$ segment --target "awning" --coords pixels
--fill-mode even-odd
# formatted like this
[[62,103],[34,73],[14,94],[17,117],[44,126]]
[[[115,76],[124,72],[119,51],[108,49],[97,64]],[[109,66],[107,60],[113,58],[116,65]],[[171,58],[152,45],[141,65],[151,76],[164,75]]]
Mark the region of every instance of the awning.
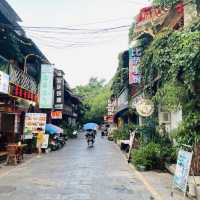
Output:
[[63,133],[63,129],[55,125],[51,124],[46,124],[45,131],[47,134],[51,134],[50,135]]

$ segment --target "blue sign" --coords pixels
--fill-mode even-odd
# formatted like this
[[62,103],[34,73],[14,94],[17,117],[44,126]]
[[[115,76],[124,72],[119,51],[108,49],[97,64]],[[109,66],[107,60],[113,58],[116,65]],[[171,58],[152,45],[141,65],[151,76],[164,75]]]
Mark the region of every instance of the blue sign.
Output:
[[186,192],[188,179],[192,157],[192,152],[188,152],[183,150],[180,150],[178,154],[177,165],[176,164],[176,169],[174,177],[174,185],[178,188],[182,190],[184,192]]

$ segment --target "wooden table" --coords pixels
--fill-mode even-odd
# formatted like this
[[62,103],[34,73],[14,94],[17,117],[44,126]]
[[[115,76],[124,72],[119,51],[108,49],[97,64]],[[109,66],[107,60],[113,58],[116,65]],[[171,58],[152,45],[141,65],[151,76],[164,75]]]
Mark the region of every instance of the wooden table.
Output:
[[16,165],[18,163],[22,162],[23,158],[23,152],[24,154],[23,150],[26,145],[26,144],[19,145],[14,143],[10,144],[8,144],[7,149],[8,156],[7,157],[7,164],[14,163]]

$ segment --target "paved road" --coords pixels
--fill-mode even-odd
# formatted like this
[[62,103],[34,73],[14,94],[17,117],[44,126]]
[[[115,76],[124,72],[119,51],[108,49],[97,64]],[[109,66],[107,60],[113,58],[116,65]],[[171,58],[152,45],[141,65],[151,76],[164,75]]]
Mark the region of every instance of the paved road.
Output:
[[15,169],[8,174],[0,178],[0,200],[148,200],[151,196],[142,183],[137,179],[135,174],[128,167],[119,151],[114,144],[105,139],[97,138],[94,148],[87,148],[86,143],[83,137],[78,137],[80,138],[68,142],[68,144],[60,151],[50,153],[39,158],[35,158],[30,162]]

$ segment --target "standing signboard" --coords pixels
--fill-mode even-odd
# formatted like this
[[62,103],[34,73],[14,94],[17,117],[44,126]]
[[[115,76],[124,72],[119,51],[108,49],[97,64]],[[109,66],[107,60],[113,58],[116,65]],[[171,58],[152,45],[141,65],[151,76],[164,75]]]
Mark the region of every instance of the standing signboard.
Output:
[[63,109],[64,101],[64,72],[61,70],[59,70],[55,69],[55,86],[54,101],[54,108],[57,109],[61,109],[61,110]]
[[132,131],[130,134],[129,148],[128,157],[128,163],[130,160],[131,156],[131,152],[132,150],[135,137],[135,131]]
[[49,135],[47,134],[45,134],[44,137],[44,142],[42,144],[41,148],[46,149],[48,148],[49,139]]
[[43,109],[51,109],[53,106],[53,69],[52,65],[48,64],[42,64],[41,67],[41,72],[40,89],[40,96],[39,107]]
[[188,152],[181,149],[178,154],[177,165],[176,164],[176,169],[173,181],[173,187],[176,187],[183,191],[185,194],[186,192],[187,186],[189,173],[190,171],[191,162],[192,158],[192,152]]
[[24,135],[24,139],[32,139],[33,135],[33,133],[37,132],[37,128],[41,128],[43,133],[45,133],[46,120],[46,116],[47,117],[45,113],[26,113],[25,118]]
[[8,75],[5,73],[1,71],[0,72],[0,93],[8,94],[9,82],[9,75]]

